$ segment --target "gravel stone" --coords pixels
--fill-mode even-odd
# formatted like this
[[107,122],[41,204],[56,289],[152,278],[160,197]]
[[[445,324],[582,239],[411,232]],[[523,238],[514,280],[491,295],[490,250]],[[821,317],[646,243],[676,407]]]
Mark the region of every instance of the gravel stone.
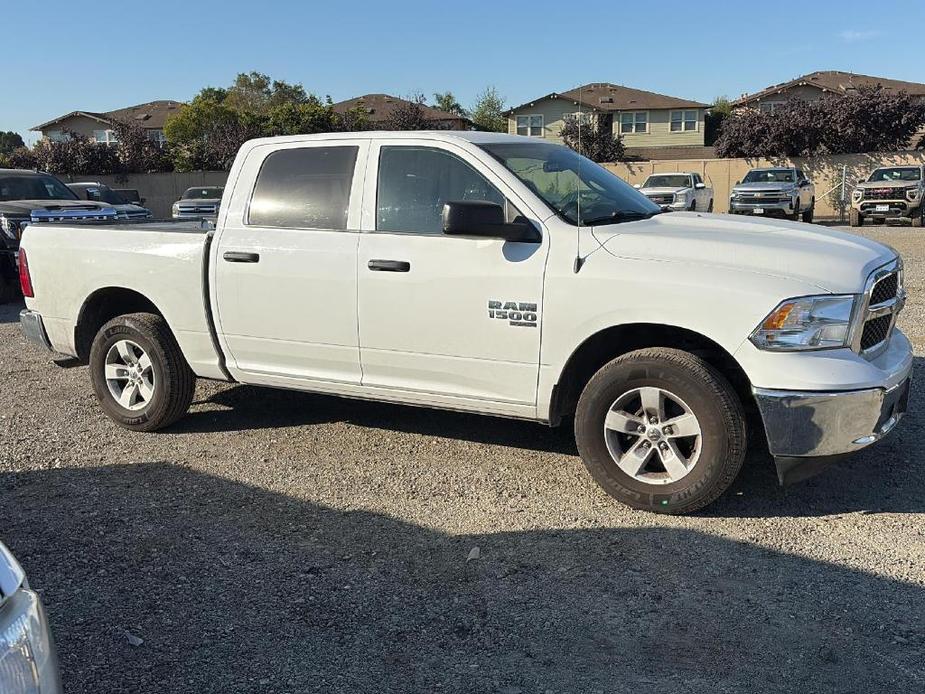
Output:
[[[925,690],[925,442],[925,245],[920,228],[864,228],[861,232],[903,252],[910,300],[899,322],[917,347],[911,412],[889,439],[805,483],[781,490],[766,454],[752,452],[731,492],[697,516],[663,517],[624,508],[602,493],[584,472],[568,428],[553,430],[529,423],[201,381],[190,414],[165,432],[147,434],[122,431],[103,415],[93,396],[85,366],[57,365],[19,336],[17,303],[0,307],[0,532],[46,602],[68,692],[668,692],[868,692]],[[133,634],[143,635],[144,647],[132,646]]]

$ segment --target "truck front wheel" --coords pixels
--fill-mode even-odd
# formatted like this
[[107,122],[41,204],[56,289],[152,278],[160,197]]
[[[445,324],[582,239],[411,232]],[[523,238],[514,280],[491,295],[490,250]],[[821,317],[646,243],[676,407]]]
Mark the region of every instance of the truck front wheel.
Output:
[[575,418],[575,434],[580,455],[591,475],[609,495],[632,507],[661,513],[680,514],[693,512],[710,504],[729,488],[743,464],[746,447],[746,427],[742,405],[729,383],[719,372],[699,357],[680,350],[665,348],[648,348],[622,355],[603,366],[590,380],[580,396]]
[[137,431],[153,431],[170,425],[185,414],[192,400],[195,384],[195,378],[163,317],[147,313],[133,313],[114,318],[101,327],[92,344],[90,355],[90,370],[93,387],[104,412],[120,426]]

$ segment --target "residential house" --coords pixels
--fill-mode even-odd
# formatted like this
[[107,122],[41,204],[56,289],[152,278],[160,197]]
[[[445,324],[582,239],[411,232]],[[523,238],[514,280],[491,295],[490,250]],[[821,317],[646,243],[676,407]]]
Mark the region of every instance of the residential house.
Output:
[[112,143],[117,141],[114,126],[118,123],[134,124],[144,129],[150,139],[162,145],[166,141],[163,130],[164,125],[169,117],[178,112],[182,102],[167,100],[159,100],[106,112],[74,111],[31,128],[31,130],[40,132],[44,138],[52,140],[64,140],[69,132],[80,134],[99,142]]
[[[369,94],[335,103],[332,108],[339,113],[345,113],[354,109],[359,109],[365,112],[367,120],[373,129],[388,129],[395,109],[401,105],[409,105],[409,101],[385,94]],[[425,118],[433,123],[435,129],[458,130],[472,130],[472,122],[463,116],[422,105]]]
[[629,158],[655,158],[651,152],[665,149],[674,151],[677,157],[694,157],[709,156],[704,145],[704,114],[709,105],[695,101],[608,83],[592,83],[560,93],[554,92],[511,109],[508,113],[509,133],[540,138],[554,142],[561,142],[561,132],[566,118],[570,116],[581,117],[584,123],[603,122],[616,134],[621,135]]
[[752,94],[747,94],[732,102],[733,108],[752,108],[771,113],[778,107],[792,100],[814,101],[820,99],[826,94],[845,95],[861,86],[870,87],[880,86],[889,91],[902,91],[925,99],[925,84],[837,71],[816,71],[779,84],[768,87]]

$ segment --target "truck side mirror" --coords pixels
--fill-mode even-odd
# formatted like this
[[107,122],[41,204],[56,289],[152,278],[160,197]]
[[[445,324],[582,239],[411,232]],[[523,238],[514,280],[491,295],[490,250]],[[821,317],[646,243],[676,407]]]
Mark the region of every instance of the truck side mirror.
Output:
[[637,189],[641,189],[641,184],[634,184],[634,188]]
[[456,201],[444,203],[443,212],[443,233],[452,236],[472,236],[503,239],[506,241],[536,243],[540,241],[539,233],[532,225],[524,223],[509,223],[505,221],[504,208],[500,205],[486,201]]
[[695,184],[695,189],[705,189],[706,187],[705,183],[699,182]]

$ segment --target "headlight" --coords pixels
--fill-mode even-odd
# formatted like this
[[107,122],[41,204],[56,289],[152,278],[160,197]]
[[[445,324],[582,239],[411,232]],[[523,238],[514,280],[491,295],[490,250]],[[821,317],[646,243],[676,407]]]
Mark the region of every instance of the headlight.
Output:
[[789,351],[812,350],[843,347],[848,346],[855,295],[825,295],[805,297],[784,301],[773,310],[754,331],[749,339],[759,349],[773,351]]
[[913,201],[919,198],[919,190],[916,188],[911,188],[906,190],[906,196],[909,201]]
[[21,218],[0,215],[0,230],[8,237],[14,240],[18,240],[21,235],[21,230],[24,222],[28,222],[28,220]]
[[20,589],[7,600],[0,611],[0,692],[7,694],[57,694],[61,691],[56,658],[45,614],[37,595],[30,590]]
[[738,198],[740,194],[739,192],[734,190],[730,195],[730,200],[734,200]]
[[674,198],[676,202],[686,202],[688,197],[688,193],[686,192],[678,192],[677,194],[676,192]]
[[175,213],[179,211],[179,203],[174,202],[172,206],[172,211]]
[[859,189],[855,189],[852,194],[852,197],[855,202],[860,202],[863,197],[863,190]]

